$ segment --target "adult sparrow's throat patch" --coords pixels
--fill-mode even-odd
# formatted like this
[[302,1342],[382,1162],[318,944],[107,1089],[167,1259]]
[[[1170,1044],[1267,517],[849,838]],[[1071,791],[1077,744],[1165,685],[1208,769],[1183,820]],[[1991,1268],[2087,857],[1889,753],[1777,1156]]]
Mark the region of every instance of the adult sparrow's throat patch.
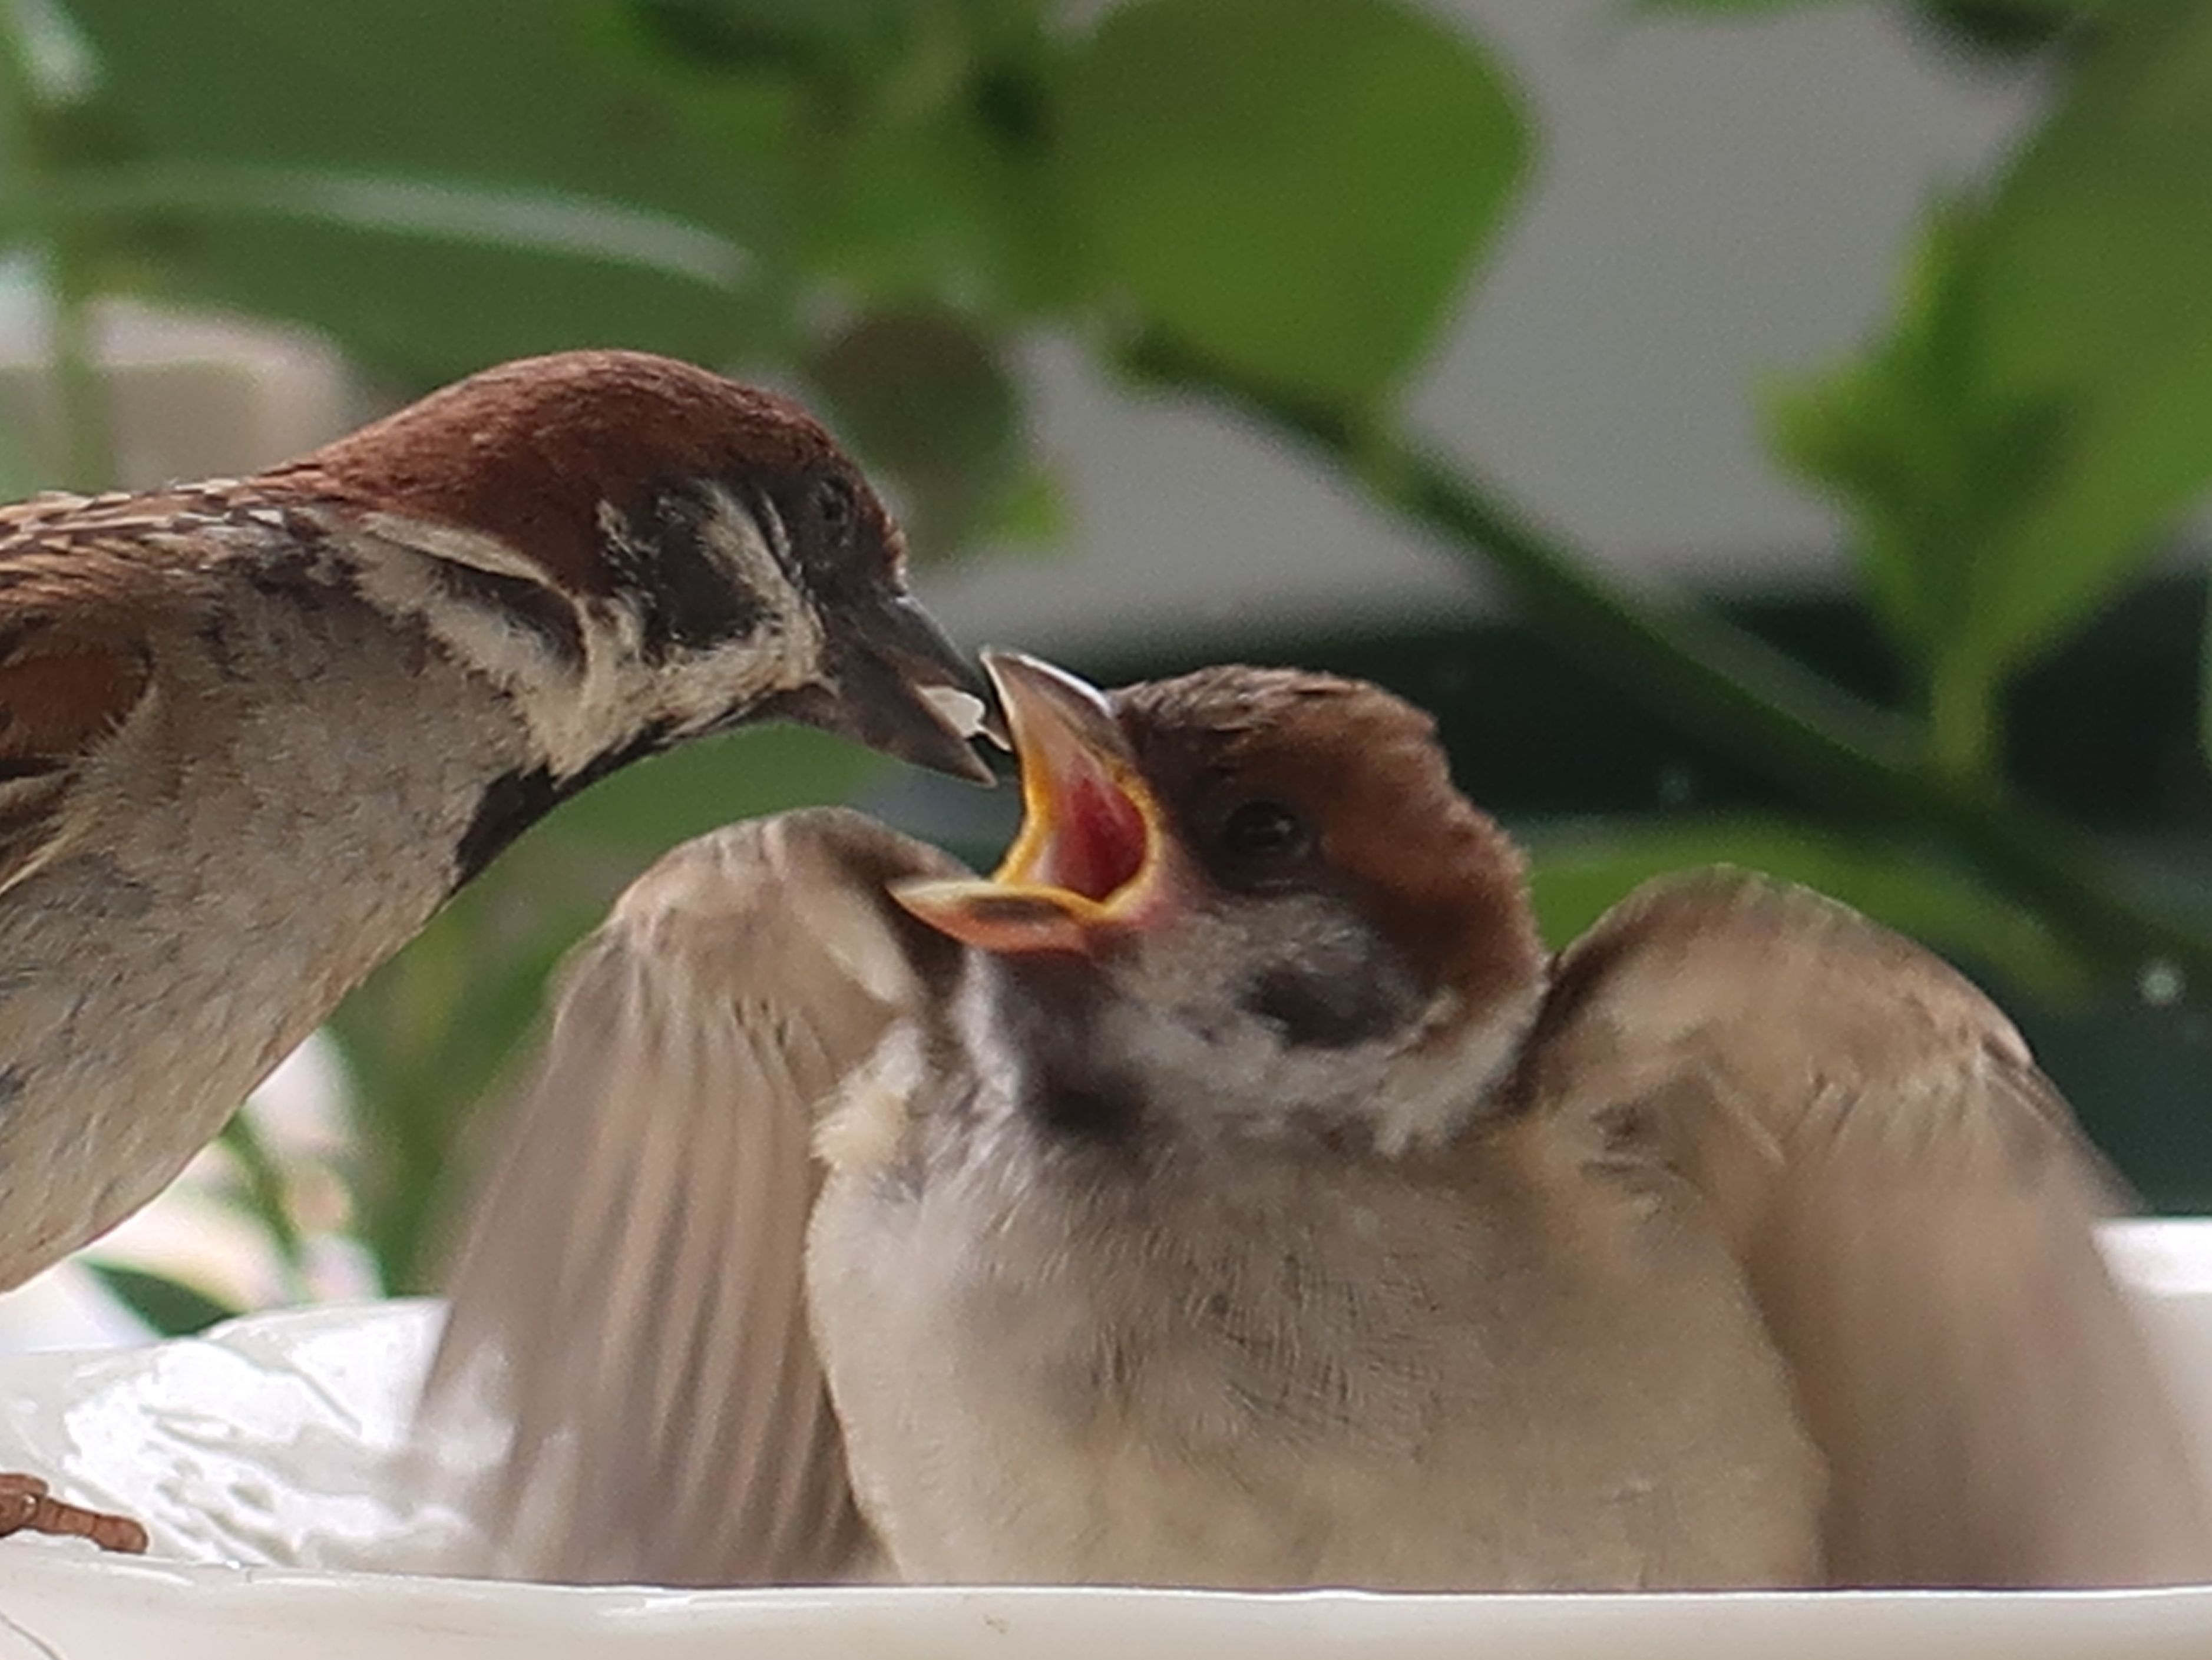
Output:
[[985,652],[982,660],[998,688],[1021,768],[1024,818],[1016,841],[988,880],[925,883],[897,890],[899,903],[945,933],[983,949],[1002,952],[1089,951],[1109,931],[1139,925],[1158,909],[1165,846],[1161,809],[1137,769],[1112,708],[1097,688],[1051,665],[1016,654]]

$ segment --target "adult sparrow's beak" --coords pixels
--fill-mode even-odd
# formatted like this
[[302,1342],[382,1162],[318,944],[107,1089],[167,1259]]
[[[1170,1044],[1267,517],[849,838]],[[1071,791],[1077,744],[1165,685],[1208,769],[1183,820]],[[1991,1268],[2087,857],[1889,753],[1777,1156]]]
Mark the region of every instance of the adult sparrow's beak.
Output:
[[1064,670],[1021,654],[986,651],[981,659],[1000,695],[1021,770],[1024,821],[1010,850],[988,879],[921,881],[896,888],[893,896],[910,912],[954,939],[995,952],[1093,952],[1108,938],[1156,920],[1174,898],[1172,847],[1159,801],[1139,772],[1110,706],[1100,690]]
[[828,684],[787,696],[775,713],[848,736],[897,758],[988,785],[994,781],[990,770],[972,750],[970,740],[980,733],[1004,744],[1005,732],[978,676],[918,602],[901,590],[875,595],[838,617]]

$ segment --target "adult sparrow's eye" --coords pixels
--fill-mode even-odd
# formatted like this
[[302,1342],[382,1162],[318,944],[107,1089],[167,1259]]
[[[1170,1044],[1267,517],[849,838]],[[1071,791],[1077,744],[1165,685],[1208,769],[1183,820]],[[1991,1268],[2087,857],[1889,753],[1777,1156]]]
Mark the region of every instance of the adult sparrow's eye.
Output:
[[1293,808],[1273,800],[1256,799],[1237,804],[1223,821],[1218,844],[1227,864],[1237,873],[1256,879],[1283,876],[1304,860],[1313,849],[1316,837],[1310,822]]
[[822,526],[830,533],[842,535],[849,532],[858,514],[857,502],[853,485],[843,477],[833,474],[824,477],[815,486],[815,513]]

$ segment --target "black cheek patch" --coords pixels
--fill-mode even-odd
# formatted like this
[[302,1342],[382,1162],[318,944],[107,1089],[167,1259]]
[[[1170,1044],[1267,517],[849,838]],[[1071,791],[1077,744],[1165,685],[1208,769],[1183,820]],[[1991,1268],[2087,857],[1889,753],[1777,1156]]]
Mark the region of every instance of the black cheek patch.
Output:
[[658,664],[681,652],[696,652],[751,635],[764,612],[763,602],[714,557],[708,544],[704,527],[708,508],[687,499],[670,497],[653,515],[648,566],[631,589],[642,621],[643,651],[648,661]]
[[1413,1012],[1398,977],[1371,964],[1350,971],[1285,967],[1265,972],[1248,984],[1239,1001],[1251,1012],[1277,1026],[1290,1046],[1336,1050],[1382,1037],[1407,1022]]

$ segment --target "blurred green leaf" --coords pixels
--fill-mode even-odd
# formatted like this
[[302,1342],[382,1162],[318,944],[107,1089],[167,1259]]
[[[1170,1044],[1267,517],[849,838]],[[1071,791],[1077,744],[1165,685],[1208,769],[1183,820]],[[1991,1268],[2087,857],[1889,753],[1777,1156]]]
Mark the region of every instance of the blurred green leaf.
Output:
[[301,5],[295,0],[210,0],[148,5],[138,0],[64,0],[98,52],[108,94],[149,154],[168,161],[227,161],[296,170],[455,181],[607,200],[714,228],[750,246],[772,233],[784,206],[778,149],[798,94],[781,74],[690,74],[672,62],[626,0],[378,0],[372,5]]
[[554,258],[533,251],[417,240],[275,222],[204,219],[180,238],[155,292],[167,297],[258,311],[325,330],[368,363],[417,385],[443,381],[500,360],[574,347],[619,344],[712,363],[752,352],[760,340],[724,298],[637,270]]
[[[420,227],[350,223],[335,215],[291,216],[280,206],[228,208],[210,203],[155,216],[140,243],[159,256],[152,280],[137,285],[161,295],[285,317],[328,331],[369,362],[423,383],[450,379],[495,361],[575,346],[619,344],[718,363],[764,351],[782,325],[769,296],[705,282],[702,271],[672,270],[637,255],[619,259],[510,233],[439,228],[428,210]],[[325,182],[365,195],[406,187],[362,180]],[[465,210],[472,198],[463,195],[450,204]],[[700,233],[701,253],[713,243]]]
[[1994,745],[1994,693],[2021,642],[1993,631],[1990,622],[2018,576],[2005,550],[2069,436],[2064,410],[2055,398],[2033,405],[2004,405],[1988,390],[1976,328],[1975,277],[1983,252],[1983,221],[1968,209],[1951,209],[1931,220],[1890,332],[1856,362],[1767,398],[1768,432],[1779,459],[1836,499],[1853,527],[1852,549],[1873,610],[1922,674],[1937,755],[1959,774],[1985,770]]
[[105,201],[122,229],[125,280],[155,293],[293,319],[326,330],[371,361],[419,380],[441,379],[498,358],[579,344],[627,344],[715,362],[766,350],[777,316],[761,276],[786,230],[785,143],[796,94],[775,75],[699,76],[671,62],[623,0],[555,0],[522,9],[484,0],[384,0],[375,6],[325,9],[258,0],[143,6],[128,0],[69,0],[100,60],[106,100],[149,167],[77,173],[79,198]]
[[1005,320],[1067,309],[1089,285],[1050,158],[1050,113],[1042,37],[995,57],[943,6],[915,11],[931,27],[917,28],[908,57],[893,72],[846,99],[817,99],[793,143],[793,195],[805,205],[794,227],[799,258],[816,277],[865,307],[889,310],[950,302],[971,313],[1000,313]]
[[243,1311],[193,1286],[162,1274],[91,1257],[79,1259],[110,1294],[161,1338],[191,1337],[225,1321],[237,1317]]
[[1448,317],[1478,256],[1497,228],[1525,166],[1528,139],[1516,96],[1471,37],[1395,0],[1138,0],[1109,12],[1066,75],[1062,156],[1067,188],[1091,246],[1146,314],[1204,352],[1276,386],[1335,399],[1368,400],[1408,373]]
[[[494,0],[398,0],[327,12],[278,0],[219,0],[149,8],[130,0],[74,0],[138,149],[173,173],[230,167],[271,184],[267,192],[185,191],[137,228],[138,280],[155,292],[281,315],[322,327],[377,362],[429,380],[518,353],[616,341],[712,361],[783,357],[789,308],[809,285],[827,280],[871,303],[911,303],[947,297],[1028,310],[1066,302],[1075,271],[1039,131],[1044,41],[1026,0],[920,7],[879,0],[815,4],[561,0],[520,9]],[[685,235],[744,252],[746,279],[696,283],[702,261],[654,258]],[[617,203],[629,218],[613,241],[586,248],[564,232]]]
[[991,342],[963,319],[937,311],[876,314],[861,319],[814,353],[805,367],[839,429],[868,465],[885,470],[896,482],[906,509],[903,516],[918,559],[954,554],[975,538],[1010,487],[1022,462],[1020,394]]
[[111,283],[291,318],[327,330],[372,362],[425,380],[447,379],[502,357],[611,341],[719,362],[769,349],[782,326],[777,297],[761,283],[748,252],[709,229],[614,204],[516,191],[222,164],[140,164],[77,174],[48,197],[45,210],[102,234]]
[[167,216],[271,219],[310,226],[512,249],[638,270],[706,288],[733,291],[744,287],[751,262],[748,251],[718,233],[686,221],[609,201],[508,188],[236,163],[146,163],[79,171],[57,190],[49,210],[70,222],[109,221],[124,225]]
[[671,52],[701,68],[716,72],[750,72],[769,68],[848,75],[857,68],[878,68],[894,60],[908,43],[912,9],[899,0],[636,0],[635,11],[649,34]]
[[1523,837],[1534,854],[1533,891],[1544,934],[1556,947],[1577,936],[1636,886],[1663,874],[1723,864],[1760,872],[1815,889],[1953,958],[2005,974],[2021,990],[2059,1004],[2081,1000],[2093,982],[2090,971],[2031,910],[1980,885],[1955,867],[1933,863],[1912,850],[1854,838],[1810,823],[1746,816],[1646,822],[1622,818],[1586,830],[1533,831]]
[[2203,496],[2212,477],[2212,304],[2207,304],[2205,273],[2212,269],[2212,192],[2205,180],[2212,153],[2212,9],[2191,0],[2143,0],[2108,12],[2066,103],[2029,146],[1993,198],[1984,229],[1974,304],[1990,398],[2001,408],[2065,401],[2066,442],[1995,550],[2008,580],[1992,587],[1979,630],[2011,656],[2046,642],[2104,599],[2155,550],[2157,537]]
[[2027,510],[2025,497],[2054,459],[2062,437],[2055,409],[1992,412],[1980,378],[1972,306],[1972,263],[1978,251],[1979,220],[1960,208],[1937,215],[1928,227],[1890,332],[1856,362],[1770,398],[1770,431],[1780,458],[1802,475],[1838,494],[1858,532],[1853,547],[1875,610],[1895,638],[1923,662],[1958,648],[1982,627],[1991,591],[2011,578],[1988,557],[2009,520]]
[[1998,58],[2018,58],[2043,50],[2097,9],[2103,0],[1923,0],[1919,12],[1948,41]]
[[1724,17],[1756,15],[1778,12],[1805,9],[1816,3],[1834,3],[1834,0],[1630,0],[1630,9],[1638,13],[1658,14],[1710,15]]
[[818,136],[801,149],[804,185],[811,198],[804,250],[809,265],[870,304],[900,305],[943,299],[979,301],[1014,315],[1064,307],[1079,289],[1062,223],[1066,216],[1040,161],[1008,155],[967,108],[953,107]]
[[[1978,28],[2002,39],[2018,32],[2045,33],[2037,24],[2053,16],[2087,15],[2101,9],[2106,0],[1919,0],[1918,5],[1907,8],[1958,20],[1961,27]],[[1631,0],[1632,9],[1642,13],[1732,15],[1748,15],[1805,9],[1820,3],[1835,4],[1837,0]]]
[[2148,3],[2107,17],[2066,101],[1983,207],[1938,215],[1893,331],[1856,362],[1773,402],[1771,430],[1784,460],[1842,500],[1877,611],[1923,666],[1941,755],[1985,751],[1989,701],[2002,675],[2080,623],[2155,551],[2158,536],[2202,496],[2212,475],[2212,307],[2204,303],[2202,272],[2212,267],[2212,193],[2203,184],[2212,146],[2212,7]]

